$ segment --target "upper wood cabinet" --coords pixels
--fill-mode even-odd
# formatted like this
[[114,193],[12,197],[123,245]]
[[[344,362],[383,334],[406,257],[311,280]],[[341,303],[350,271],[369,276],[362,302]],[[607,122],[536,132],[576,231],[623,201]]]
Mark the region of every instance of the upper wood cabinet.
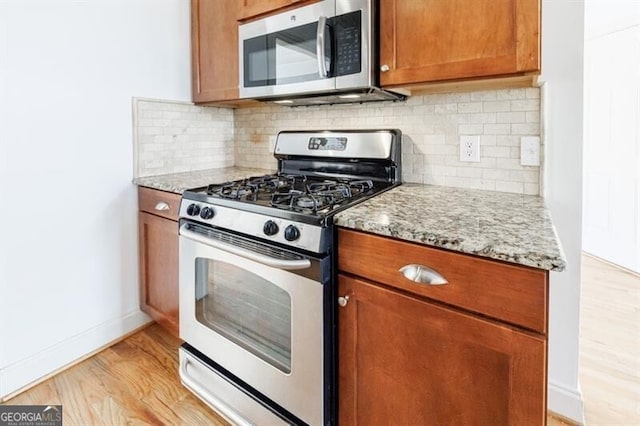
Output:
[[237,19],[241,21],[249,19],[257,16],[264,15],[292,6],[300,6],[306,3],[311,3],[319,0],[239,0],[238,2],[239,6],[237,15]]
[[201,103],[237,100],[239,96],[238,87],[238,24],[236,19],[238,0],[191,0],[192,91],[194,103]]
[[509,76],[540,72],[540,0],[427,0],[417,1],[395,0],[380,0],[380,58],[381,70],[380,77],[382,86],[410,85],[431,82],[494,76]]

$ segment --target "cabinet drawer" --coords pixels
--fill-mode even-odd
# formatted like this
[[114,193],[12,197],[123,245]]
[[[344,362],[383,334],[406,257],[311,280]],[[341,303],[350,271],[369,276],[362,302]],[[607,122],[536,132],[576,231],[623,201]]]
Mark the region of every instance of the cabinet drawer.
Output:
[[[338,230],[338,266],[339,270],[370,279],[408,292],[452,305],[545,334],[547,329],[548,272],[541,270],[502,263],[407,242],[343,229]],[[405,277],[399,269],[411,264],[425,266],[436,271],[449,282],[443,285],[419,284]]]
[[138,194],[139,210],[172,220],[177,221],[178,219],[181,196],[180,194],[172,193],[143,187],[139,187]]

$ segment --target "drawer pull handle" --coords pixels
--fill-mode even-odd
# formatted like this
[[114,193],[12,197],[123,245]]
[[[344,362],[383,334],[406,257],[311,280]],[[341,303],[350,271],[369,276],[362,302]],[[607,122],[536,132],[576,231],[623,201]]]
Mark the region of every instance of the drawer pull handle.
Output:
[[338,298],[338,303],[340,307],[344,307],[348,304],[349,300],[349,296],[347,295],[346,295]]
[[405,278],[420,284],[435,285],[441,285],[448,284],[448,281],[443,276],[433,269],[422,265],[410,264],[399,269]]
[[163,201],[161,201],[157,203],[155,207],[155,210],[162,211],[166,211],[170,210],[170,205]]

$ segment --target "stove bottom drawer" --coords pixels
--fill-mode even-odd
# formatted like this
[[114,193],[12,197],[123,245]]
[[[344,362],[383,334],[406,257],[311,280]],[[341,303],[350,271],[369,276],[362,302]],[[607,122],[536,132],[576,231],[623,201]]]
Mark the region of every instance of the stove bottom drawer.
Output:
[[245,391],[182,347],[179,350],[179,372],[182,384],[215,411],[232,424],[240,426],[248,425],[286,425],[290,424],[274,413]]

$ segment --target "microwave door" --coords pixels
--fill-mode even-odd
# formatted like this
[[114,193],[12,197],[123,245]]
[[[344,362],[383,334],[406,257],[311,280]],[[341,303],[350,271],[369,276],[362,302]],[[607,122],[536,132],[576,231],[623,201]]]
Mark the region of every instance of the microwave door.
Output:
[[[280,29],[262,35],[254,27],[259,25],[261,21],[240,25],[241,46],[240,50],[241,80],[240,93],[241,97],[266,97],[284,95],[302,95],[335,90],[335,79],[331,76],[333,51],[332,10],[326,10],[326,4],[323,2],[293,10],[288,18],[288,26],[271,23],[265,27]],[[264,20],[279,19],[285,13],[273,17],[269,17]],[[291,26],[291,22],[297,22],[296,26]]]
[[329,74],[331,51],[330,46],[327,42],[330,34],[327,30],[326,17],[320,17],[319,21],[287,31],[280,32],[274,35],[274,57],[272,58],[274,65],[275,86],[292,86],[297,83],[325,82],[330,78]]

